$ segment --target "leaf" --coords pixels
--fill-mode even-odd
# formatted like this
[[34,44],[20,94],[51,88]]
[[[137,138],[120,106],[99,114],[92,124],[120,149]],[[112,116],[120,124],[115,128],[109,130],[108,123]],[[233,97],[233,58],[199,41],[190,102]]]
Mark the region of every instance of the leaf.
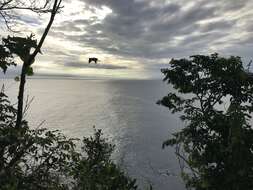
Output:
[[28,67],[26,73],[28,76],[32,76],[34,74],[33,69],[32,67]]
[[15,64],[14,59],[12,53],[9,51],[8,50],[4,45],[0,45],[0,67],[5,74],[9,66],[16,66],[16,62]]
[[17,82],[21,81],[20,80],[19,76],[17,76],[13,79]]
[[[252,179],[253,173],[253,154],[252,150],[253,138],[253,134],[252,121],[248,119],[253,109],[253,76],[245,72],[242,62],[240,57],[221,57],[216,53],[209,56],[201,55],[195,55],[190,57],[190,59],[173,59],[171,62],[171,68],[161,70],[165,76],[164,81],[175,89],[170,89],[169,94],[160,100],[157,104],[167,107],[173,113],[180,112],[179,116],[184,122],[186,126],[176,133],[174,133],[174,138],[166,140],[163,144],[163,148],[170,146],[174,146],[181,164],[186,166],[182,170],[182,177],[190,189],[200,189],[204,190],[211,189],[248,189],[252,189],[253,185]],[[227,107],[225,103],[230,105],[225,110],[221,107]],[[174,90],[177,93],[173,94]]]

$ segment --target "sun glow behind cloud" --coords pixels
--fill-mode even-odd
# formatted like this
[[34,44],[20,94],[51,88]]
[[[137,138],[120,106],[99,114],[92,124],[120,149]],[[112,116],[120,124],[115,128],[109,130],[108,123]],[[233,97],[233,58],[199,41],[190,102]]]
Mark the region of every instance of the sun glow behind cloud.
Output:
[[[86,32],[82,22],[83,21],[95,20],[90,24],[93,25],[102,23],[105,18],[110,14],[112,14],[112,10],[106,6],[102,6],[98,8],[94,7],[90,10],[84,10],[84,4],[78,1],[74,1],[69,4],[64,5],[69,8],[64,10],[58,17],[51,32],[53,35],[49,35],[45,45],[46,53],[53,54],[49,52],[51,48],[55,49],[60,50],[68,55],[62,55],[62,56],[58,53],[60,56],[53,61],[45,63],[43,60],[43,55],[38,57],[41,61],[37,61],[35,69],[40,73],[47,74],[45,73],[53,74],[68,75],[72,75],[93,77],[106,77],[129,78],[135,78],[139,76],[139,73],[132,70],[134,68],[140,68],[136,62],[131,60],[125,59],[119,56],[112,55],[100,50],[85,44],[86,43],[81,44],[65,38],[65,36],[71,37],[75,37],[75,35],[80,35],[92,33],[100,34],[103,32],[100,30]],[[65,32],[54,30],[56,28],[60,28],[64,22],[72,23],[70,22],[78,19],[81,22],[75,26],[77,30],[69,30]],[[99,61],[98,65],[87,65],[88,57],[98,57]],[[65,64],[70,61],[75,62],[76,66]],[[134,67],[131,70],[129,66],[130,64]],[[144,75],[140,77],[148,78]],[[104,66],[100,66],[101,63]]]
[[[216,51],[224,55],[238,55],[244,57],[246,61],[252,58],[250,49],[253,49],[253,41],[252,34],[253,32],[252,15],[253,2],[249,0],[242,1],[232,0],[228,1],[224,0],[217,1],[199,0],[80,0],[67,0],[63,2],[64,8],[61,13],[57,15],[53,26],[42,49],[43,55],[38,56],[35,65],[35,72],[66,75],[89,76],[99,77],[103,76],[108,77],[125,78],[145,78],[154,76],[162,78],[159,69],[166,67],[171,58],[187,57],[194,54],[208,54]],[[35,33],[37,38],[42,34],[44,28],[47,23],[49,15],[45,15],[39,16],[30,12],[20,12],[21,18],[17,26],[21,31],[25,31],[22,35],[27,35],[32,32]],[[89,57],[97,57],[100,61],[98,65],[87,63]],[[2,31],[1,34],[6,37],[7,33]]]

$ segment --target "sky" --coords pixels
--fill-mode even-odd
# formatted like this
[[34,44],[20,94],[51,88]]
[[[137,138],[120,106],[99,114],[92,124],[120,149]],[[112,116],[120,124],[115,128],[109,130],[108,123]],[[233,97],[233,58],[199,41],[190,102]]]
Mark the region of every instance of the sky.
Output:
[[[171,58],[186,58],[191,55],[200,54],[210,54],[216,52],[223,56],[228,56],[232,55],[241,56],[246,64],[253,56],[253,0],[218,0],[214,1],[206,0],[63,0],[64,9],[57,15],[54,23],[42,49],[43,54],[38,56],[33,66],[36,75],[69,76],[96,78],[163,78],[160,69],[168,66]],[[20,19],[16,27],[23,32],[13,35],[27,35],[32,32],[39,39],[49,18],[49,15],[37,15],[28,11],[20,11]],[[98,64],[88,64],[88,57],[97,57],[99,60]],[[10,33],[5,28],[3,22],[0,22],[2,30],[0,34],[4,36]],[[10,73],[17,71],[19,67],[15,69],[10,69]]]

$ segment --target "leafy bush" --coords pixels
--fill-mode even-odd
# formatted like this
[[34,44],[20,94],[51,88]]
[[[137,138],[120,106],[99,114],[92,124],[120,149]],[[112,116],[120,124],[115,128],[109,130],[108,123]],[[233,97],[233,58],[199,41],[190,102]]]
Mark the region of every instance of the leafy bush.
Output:
[[83,145],[82,149],[85,154],[81,159],[75,166],[74,170],[74,178],[76,181],[75,188],[73,189],[84,190],[133,190],[137,189],[136,180],[133,180],[128,177],[114,164],[110,158],[112,153],[114,149],[113,145],[106,142],[106,139],[102,138],[102,134],[101,130],[95,130],[94,137],[83,138]]
[[[193,56],[189,59],[171,60],[171,68],[161,70],[165,76],[164,80],[172,85],[177,90],[177,94],[171,92],[158,103],[169,108],[173,113],[177,112],[181,112],[181,118],[186,124],[185,128],[174,134],[174,137],[164,142],[164,147],[169,146],[175,146],[177,156],[179,157],[182,168],[182,175],[188,188],[192,188],[198,190],[253,190],[253,130],[250,122],[251,114],[253,110],[253,80],[252,76],[244,70],[240,57],[231,57],[227,58],[219,57],[217,53],[210,56],[199,55]],[[229,105],[226,110],[224,102]]]
[[0,188],[3,190],[16,189],[20,190],[39,189],[67,189],[67,186],[62,185],[60,179],[66,177],[72,162],[77,161],[79,156],[74,150],[75,146],[74,139],[68,139],[57,130],[51,131],[44,129],[30,129],[27,122],[23,120],[21,128],[16,128],[15,125],[16,109],[12,106],[3,92],[1,92],[0,95],[0,167]]
[[102,138],[102,134],[101,130],[95,130],[94,137],[86,138],[83,139],[83,147],[84,157],[75,151],[75,139],[69,139],[57,130],[53,131],[42,129],[29,129],[27,121],[22,120],[22,127],[15,127],[16,110],[10,103],[6,95],[2,91],[0,94],[0,180],[0,190],[32,190],[36,189],[45,190],[68,190],[66,189],[87,190],[111,189],[120,190],[132,190],[137,189],[136,182],[128,177],[114,164],[110,158],[115,146],[106,142],[106,139]]

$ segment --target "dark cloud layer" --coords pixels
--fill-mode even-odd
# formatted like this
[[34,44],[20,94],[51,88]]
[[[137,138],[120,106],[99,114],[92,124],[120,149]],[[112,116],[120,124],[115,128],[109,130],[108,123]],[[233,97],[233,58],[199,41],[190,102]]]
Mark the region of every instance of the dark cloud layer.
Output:
[[65,62],[64,65],[66,67],[80,68],[83,69],[89,68],[102,69],[112,69],[110,70],[119,69],[126,69],[128,68],[124,66],[120,66],[109,64],[95,64],[91,63],[91,64],[80,62]]
[[[98,18],[94,17],[90,20],[84,20],[80,19],[62,23],[62,26],[55,27],[56,32],[64,32],[65,38],[73,41],[78,42],[84,46],[97,48],[111,54],[122,56],[140,58],[158,59],[182,56],[186,56],[192,53],[206,53],[213,50],[224,50],[221,41],[229,45],[230,42],[228,37],[234,35],[234,31],[238,32],[241,17],[232,15],[230,18],[225,14],[232,14],[244,9],[250,5],[248,0],[242,1],[233,0],[229,1],[224,0],[218,1],[197,0],[193,1],[180,0],[176,1],[142,0],[83,0],[83,11],[98,8],[102,9],[104,5],[108,7],[113,11],[102,22],[98,22]],[[86,31],[83,33],[72,35],[67,33],[71,31]],[[247,25],[247,30],[252,31],[252,27]],[[246,16],[242,19],[247,19]]]
[[[238,55],[248,59],[252,58],[253,40],[253,12],[251,11],[253,7],[253,1],[249,0],[221,0],[217,1],[201,0],[72,0],[79,3],[80,13],[84,13],[88,11],[94,14],[89,18],[83,18],[76,13],[76,17],[72,17],[56,24],[50,32],[50,36],[68,42],[68,44],[78,44],[81,50],[79,51],[66,46],[66,50],[45,50],[46,54],[57,55],[54,61],[59,65],[67,67],[84,69],[90,68],[114,70],[119,69],[131,69],[131,65],[126,67],[120,64],[115,66],[115,63],[102,64],[96,65],[79,62],[80,55],[88,58],[90,49],[97,51],[99,55],[105,53],[110,57],[139,62],[140,68],[153,69],[158,69],[172,57],[187,57],[193,54],[205,54],[217,52],[227,55]],[[98,16],[97,11],[105,9],[104,7],[110,8],[111,12],[102,19]],[[24,17],[22,21],[30,24],[39,25],[30,18]],[[66,5],[64,9],[71,8]],[[72,1],[68,1],[70,6]]]

